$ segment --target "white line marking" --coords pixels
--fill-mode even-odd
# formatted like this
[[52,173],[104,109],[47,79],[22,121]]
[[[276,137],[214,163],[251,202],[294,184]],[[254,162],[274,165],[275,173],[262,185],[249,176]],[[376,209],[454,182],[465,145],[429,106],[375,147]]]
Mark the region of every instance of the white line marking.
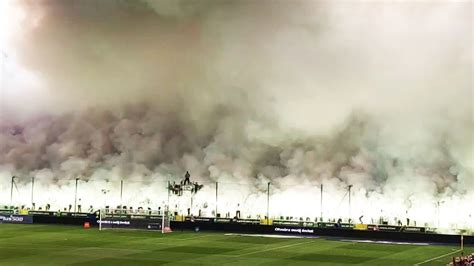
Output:
[[287,235],[283,235],[265,234],[243,234],[231,233],[227,233],[223,235],[230,236],[237,236],[256,237],[274,238],[293,239],[314,238],[318,238],[319,237],[309,236],[303,236]]
[[384,244],[404,245],[411,245],[428,246],[429,244],[430,243],[411,242],[403,242],[385,241],[380,241],[366,240],[348,239],[342,239],[339,241],[346,242],[365,243]]
[[[269,251],[274,250],[291,247],[300,245],[310,243],[305,241],[306,242],[301,242],[287,245],[270,248],[267,249],[250,252],[237,255],[235,256],[238,257],[245,256],[255,254]],[[311,240],[310,242],[312,242]]]
[[190,240],[202,238],[210,236],[213,236],[211,235],[203,235],[199,236],[186,238],[179,239],[181,238],[169,238],[167,239],[178,240],[184,241],[186,240]]
[[414,266],[416,266],[427,263],[428,262],[430,262],[437,259],[445,257],[449,255],[451,255],[458,252],[463,251],[460,249],[458,250],[456,250],[452,252],[442,255],[439,256],[434,258],[429,259],[419,263],[414,264]]

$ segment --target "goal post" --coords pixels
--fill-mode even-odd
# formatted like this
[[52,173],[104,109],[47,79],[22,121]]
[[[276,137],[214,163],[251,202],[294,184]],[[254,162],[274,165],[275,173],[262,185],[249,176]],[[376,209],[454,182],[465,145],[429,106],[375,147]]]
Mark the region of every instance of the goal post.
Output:
[[121,209],[111,209],[108,208],[99,210],[97,223],[98,223],[99,230],[114,229],[128,229],[132,223],[133,216],[134,214],[129,213]]
[[162,233],[167,233],[172,232],[170,223],[171,217],[167,205],[154,210],[148,209],[146,210],[142,209],[136,210],[114,209],[100,209],[97,216],[97,223],[100,231],[110,229],[125,229],[142,230],[159,231]]
[[170,218],[170,214],[168,205],[164,205],[162,209],[162,216],[161,214],[162,220],[161,218],[162,223],[161,230],[162,234],[172,232],[171,227]]

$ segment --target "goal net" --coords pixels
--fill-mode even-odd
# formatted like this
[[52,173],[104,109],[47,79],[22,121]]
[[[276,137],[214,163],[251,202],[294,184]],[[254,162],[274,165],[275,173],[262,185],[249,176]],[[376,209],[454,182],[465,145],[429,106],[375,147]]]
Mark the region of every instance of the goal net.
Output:
[[167,206],[162,207],[157,210],[145,209],[132,210],[126,209],[112,209],[108,208],[104,209],[100,209],[97,222],[98,224],[99,230],[116,229],[152,230],[156,231],[160,231],[163,233],[167,233],[172,232],[170,224],[170,213]]

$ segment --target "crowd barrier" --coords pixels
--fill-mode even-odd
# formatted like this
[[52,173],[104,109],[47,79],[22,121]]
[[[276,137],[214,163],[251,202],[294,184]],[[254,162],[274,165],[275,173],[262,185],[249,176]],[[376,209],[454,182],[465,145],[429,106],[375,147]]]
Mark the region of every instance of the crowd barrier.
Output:
[[24,224],[32,224],[33,222],[33,216],[31,215],[24,215],[6,214],[0,214],[0,223],[5,223]]
[[[429,229],[421,227],[411,227],[384,225],[374,225],[320,222],[293,221],[281,220],[236,219],[224,218],[190,217],[181,217],[179,221],[171,221],[171,228],[176,231],[183,230],[218,231],[232,233],[282,234],[286,234],[312,236],[320,236],[344,238],[351,238],[396,241],[425,242],[450,243],[459,243],[460,239],[460,235],[449,235],[432,233]],[[62,213],[43,211],[30,211],[27,215],[13,214],[10,212],[0,212],[0,223],[45,224],[82,225],[88,223],[93,226],[98,226],[98,219],[95,214],[81,213]],[[160,217],[156,215],[122,215],[111,220],[103,219],[103,223],[115,223],[115,227],[146,229],[160,221]],[[474,235],[464,236],[464,244],[470,245],[474,245]]]

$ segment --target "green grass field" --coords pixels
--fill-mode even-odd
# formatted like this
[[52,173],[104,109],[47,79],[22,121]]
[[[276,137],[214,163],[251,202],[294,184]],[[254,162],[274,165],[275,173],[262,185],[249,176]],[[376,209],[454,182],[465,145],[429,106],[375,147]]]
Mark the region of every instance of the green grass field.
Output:
[[[423,246],[359,243],[326,240],[322,239],[284,239],[244,236],[231,236],[220,233],[175,232],[163,235],[158,232],[144,231],[83,229],[79,227],[44,225],[22,225],[0,224],[0,265],[160,265],[165,264],[188,265],[206,264],[224,265],[371,265],[414,265],[455,251],[458,247],[450,246]],[[441,258],[429,261],[421,265],[445,265],[453,255],[447,255]],[[474,248],[469,246],[464,252],[473,252]]]

